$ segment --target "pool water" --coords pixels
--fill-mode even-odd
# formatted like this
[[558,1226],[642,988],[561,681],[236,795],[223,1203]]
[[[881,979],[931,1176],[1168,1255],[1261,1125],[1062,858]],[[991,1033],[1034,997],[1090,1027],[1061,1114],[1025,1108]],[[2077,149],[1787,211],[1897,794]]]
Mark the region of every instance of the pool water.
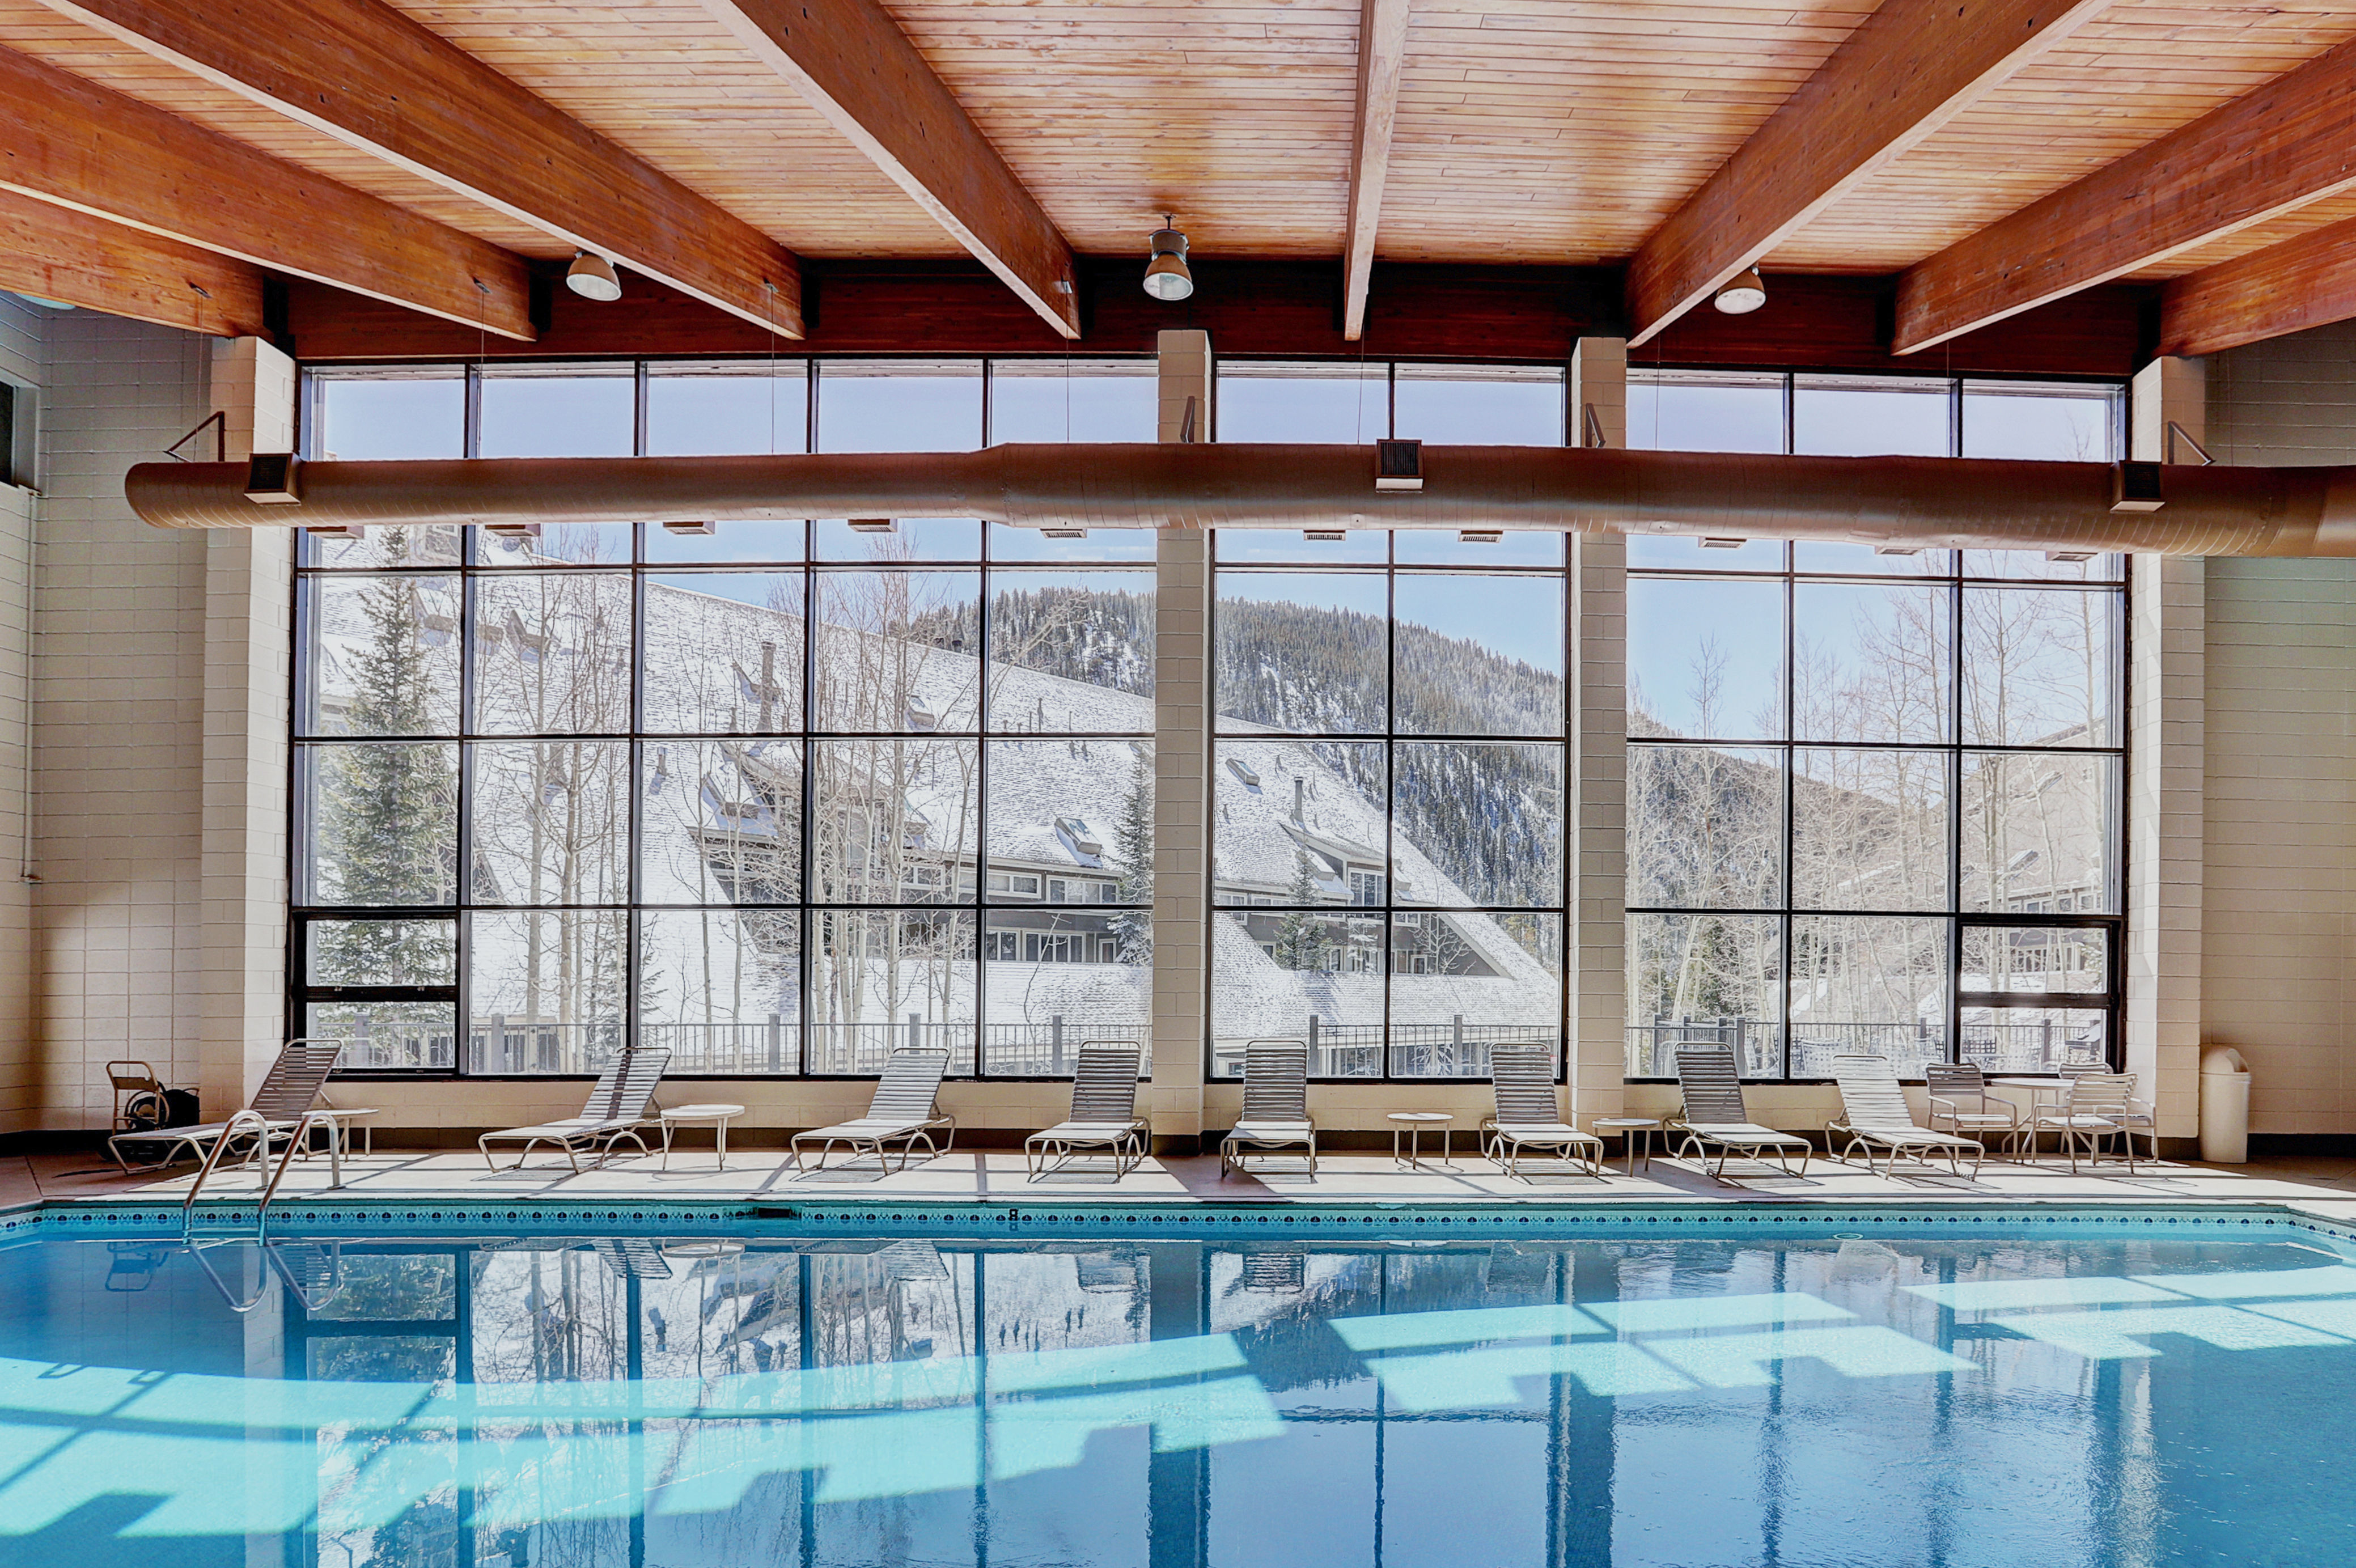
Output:
[[1763,1225],[1734,1240],[1679,1239],[1667,1223],[1599,1239],[1469,1243],[1333,1239],[1171,1240],[744,1236],[338,1239],[187,1246],[174,1239],[36,1239],[0,1251],[0,1563],[448,1568],[943,1564],[971,1568],[1558,1568],[1561,1565],[2319,1565],[2356,1563],[2356,1266],[2323,1234],[2201,1225],[2126,1238],[2100,1228],[1841,1235]]

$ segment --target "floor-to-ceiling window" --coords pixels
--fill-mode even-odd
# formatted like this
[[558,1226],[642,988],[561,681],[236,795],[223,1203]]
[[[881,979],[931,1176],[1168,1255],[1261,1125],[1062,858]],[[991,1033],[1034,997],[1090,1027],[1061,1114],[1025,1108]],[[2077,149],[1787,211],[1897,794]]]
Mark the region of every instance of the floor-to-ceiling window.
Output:
[[[592,1072],[626,1038],[671,1049],[675,1073],[868,1074],[897,1046],[945,1046],[958,1074],[1061,1075],[1087,1039],[1143,1039],[1150,952],[1154,578],[1151,533],[1097,531],[1071,539],[963,521],[723,522],[704,529],[550,521],[528,528],[392,528],[304,538],[299,594],[294,987],[297,1027],[351,1039],[346,1067],[492,1075]],[[748,361],[332,371],[311,376],[306,444],[313,456],[365,458],[969,449],[991,441],[1151,440],[1155,391],[1151,360]]]
[[[1627,1069],[1633,1078],[1671,1075],[1676,1043],[1701,1039],[1732,1046],[1747,1077],[1825,1077],[1844,1052],[1882,1054],[1906,1069],[1956,1058],[2018,1072],[2114,1058],[2120,1014],[2126,558],[1635,535],[1628,541]],[[2116,456],[2121,397],[2104,385],[1639,371],[1630,376],[1629,438],[1633,446],[1854,456],[1891,454],[2106,461]]]
[[[1348,1079],[1485,1077],[1492,1044],[1562,1039],[1567,582],[1564,535],[1515,532],[1485,539],[1446,531],[1232,530],[1215,537],[1210,1072],[1233,1077],[1253,1038],[1305,1040],[1313,1075]],[[1237,361],[1220,366],[1216,394],[1219,441],[1367,442],[1392,435],[1440,443],[1562,445],[1566,383],[1560,369]]]

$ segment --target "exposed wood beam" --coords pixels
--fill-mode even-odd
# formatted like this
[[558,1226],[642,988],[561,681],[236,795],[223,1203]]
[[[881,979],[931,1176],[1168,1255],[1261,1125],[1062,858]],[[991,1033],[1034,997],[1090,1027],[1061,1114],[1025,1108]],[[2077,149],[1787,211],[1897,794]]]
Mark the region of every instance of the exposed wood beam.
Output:
[[246,262],[308,278],[517,339],[532,339],[528,265],[508,252],[34,59],[0,48],[0,188]]
[[1357,98],[1345,245],[1344,339],[1357,342],[1363,337],[1376,237],[1397,114],[1407,41],[1409,0],[1363,0],[1359,44]]
[[2265,249],[2170,280],[2163,288],[2158,353],[2163,356],[2195,357],[2356,317],[2356,220],[2326,226]]
[[704,0],[712,14],[1066,339],[1081,336],[1076,266],[1070,246],[1038,202],[897,25],[875,0]]
[[1912,353],[2048,301],[2159,263],[2185,250],[2356,187],[2356,43],[2328,51],[2297,70],[1951,245],[1902,274],[1897,298],[1894,352]]
[[264,335],[263,273],[251,264],[13,192],[0,191],[0,288],[103,313],[223,337]]
[[796,338],[802,328],[799,264],[791,252],[675,179],[530,93],[489,66],[380,0],[232,0],[197,5],[179,0],[46,0],[51,8],[229,91],[547,232],[569,246],[592,250],[710,305]]
[[1650,235],[1629,266],[1629,343],[1644,343],[1772,251],[1783,240],[2026,65],[2066,38],[2111,2],[2104,0],[1885,0],[1677,211]]

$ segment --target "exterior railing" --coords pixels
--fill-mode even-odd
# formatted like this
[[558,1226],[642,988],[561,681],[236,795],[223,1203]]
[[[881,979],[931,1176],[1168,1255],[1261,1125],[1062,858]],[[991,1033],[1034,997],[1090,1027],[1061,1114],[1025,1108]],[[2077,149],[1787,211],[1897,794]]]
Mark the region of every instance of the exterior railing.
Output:
[[[1490,1072],[1490,1049],[1498,1045],[1543,1045],[1558,1055],[1560,1033],[1553,1027],[1507,1025],[1470,1025],[1455,1021],[1434,1025],[1391,1025],[1387,1032],[1389,1072],[1393,1078],[1445,1078],[1486,1079]],[[1248,1040],[1293,1037],[1308,1045],[1311,1077],[1379,1079],[1385,1075],[1386,1031],[1382,1025],[1332,1025],[1312,1017],[1297,1032],[1272,1029],[1264,1035],[1215,1036],[1212,1047],[1212,1076],[1215,1079],[1239,1079]]]
[[[1809,1024],[1792,1028],[1790,1077],[1831,1078],[1834,1058],[1843,1055],[1875,1055],[1888,1058],[1903,1076],[1920,1077],[1922,1064],[1948,1060],[1944,1026],[1912,1020],[1900,1023]],[[1675,1078],[1675,1049],[1680,1042],[1707,1041],[1732,1047],[1745,1077],[1781,1077],[1783,1026],[1771,1020],[1732,1019],[1656,1021],[1626,1028],[1627,1072],[1631,1078]],[[2072,1029],[2048,1018],[2020,1023],[1965,1026],[1961,1037],[1960,1060],[1977,1064],[1987,1074],[2042,1074],[2107,1059],[2107,1045],[2101,1029]]]

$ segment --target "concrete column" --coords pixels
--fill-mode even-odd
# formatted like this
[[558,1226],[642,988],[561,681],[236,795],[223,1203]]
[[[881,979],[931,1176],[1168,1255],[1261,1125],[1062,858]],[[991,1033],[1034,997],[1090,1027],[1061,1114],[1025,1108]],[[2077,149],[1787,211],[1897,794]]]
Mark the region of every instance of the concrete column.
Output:
[[[2161,1138],[2196,1137],[2201,1038],[2205,789],[2206,564],[2202,559],[2138,555],[2131,560],[2129,704],[2130,750],[2127,802],[2126,1063],[2153,1102]],[[2206,440],[2205,375],[2201,360],[2162,357],[2136,373],[2130,392],[2130,458],[2146,461],[2198,463]]]
[[[1617,533],[1571,536],[1572,648],[1568,692],[1570,779],[1569,831],[1569,990],[1571,1115],[1579,1124],[1623,1112],[1625,1079],[1626,607],[1625,544]],[[1582,338],[1575,345],[1570,367],[1569,400],[1574,442],[1622,447],[1626,435],[1626,351],[1623,338]]]
[[[1204,1061],[1206,1027],[1209,748],[1209,538],[1201,532],[1164,530],[1157,540],[1154,945],[1151,1003],[1152,1081],[1146,1099],[1157,1149],[1193,1153],[1203,1131]],[[1207,334],[1199,330],[1160,332],[1159,440],[1208,440],[1213,357]]]

